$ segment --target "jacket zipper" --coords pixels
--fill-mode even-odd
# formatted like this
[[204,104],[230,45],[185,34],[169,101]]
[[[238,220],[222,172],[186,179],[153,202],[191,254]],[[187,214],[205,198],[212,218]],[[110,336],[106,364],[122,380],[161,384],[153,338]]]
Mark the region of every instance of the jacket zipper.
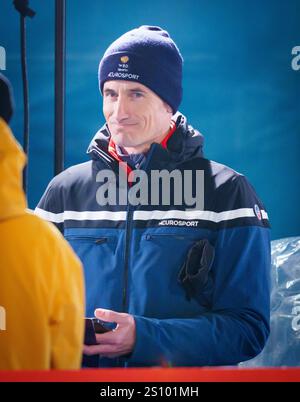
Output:
[[[128,273],[129,263],[130,245],[130,241],[132,229],[133,216],[134,212],[134,207],[133,207],[129,204],[128,203],[127,212],[126,226],[125,241],[124,266],[124,283],[122,299],[122,311],[126,313],[128,309],[127,303]],[[148,167],[152,155],[155,148],[155,144],[150,151],[146,159],[144,169],[146,173],[146,171]]]
[[[130,241],[132,229],[133,216],[134,212],[134,208],[128,203],[127,212],[126,227],[125,238],[125,242],[124,265],[124,284],[122,298],[122,311],[126,313],[128,309],[127,302],[128,275],[129,262],[130,246]],[[145,164],[145,171],[146,171],[153,152],[155,147],[155,144],[150,151],[146,159]],[[125,366],[127,362],[122,362],[122,356],[117,359],[117,366]],[[102,158],[107,165],[109,164]],[[111,166],[109,166],[111,170],[113,170]]]
[[128,205],[127,210],[126,228],[125,239],[125,243],[124,264],[124,284],[122,298],[122,310],[123,312],[127,312],[127,298],[128,276],[129,260],[130,248],[131,229],[132,225],[133,217],[134,210],[132,209],[130,205]]

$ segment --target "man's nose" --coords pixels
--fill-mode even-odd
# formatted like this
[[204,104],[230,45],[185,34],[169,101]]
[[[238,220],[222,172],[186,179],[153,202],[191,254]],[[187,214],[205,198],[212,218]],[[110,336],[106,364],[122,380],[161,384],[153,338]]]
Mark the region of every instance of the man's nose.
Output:
[[115,103],[115,108],[114,113],[115,119],[119,122],[129,117],[129,109],[128,102],[125,97],[121,95],[122,96],[119,95],[117,100]]

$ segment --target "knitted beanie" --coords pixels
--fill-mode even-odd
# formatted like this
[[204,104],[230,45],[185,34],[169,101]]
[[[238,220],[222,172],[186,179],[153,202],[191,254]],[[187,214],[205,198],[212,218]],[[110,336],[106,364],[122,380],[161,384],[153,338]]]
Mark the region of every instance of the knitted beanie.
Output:
[[167,32],[160,27],[143,25],[124,34],[109,46],[100,62],[98,75],[100,91],[103,93],[103,86],[106,81],[115,80],[123,80],[141,83],[149,88],[171,107],[174,113],[176,113],[181,102],[182,98],[182,66],[183,60],[178,48]]

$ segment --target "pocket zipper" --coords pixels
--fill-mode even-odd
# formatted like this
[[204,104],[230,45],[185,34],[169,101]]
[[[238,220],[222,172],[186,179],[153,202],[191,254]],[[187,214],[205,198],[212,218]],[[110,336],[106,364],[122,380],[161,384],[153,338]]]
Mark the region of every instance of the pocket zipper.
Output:
[[180,240],[184,240],[188,238],[187,237],[174,234],[146,234],[145,236],[145,240],[151,240],[155,238],[158,238],[163,236],[170,237]]
[[105,243],[108,241],[108,237],[97,238],[89,236],[76,236],[72,235],[70,236],[66,236],[66,239],[69,240],[87,240],[93,242],[98,245]]

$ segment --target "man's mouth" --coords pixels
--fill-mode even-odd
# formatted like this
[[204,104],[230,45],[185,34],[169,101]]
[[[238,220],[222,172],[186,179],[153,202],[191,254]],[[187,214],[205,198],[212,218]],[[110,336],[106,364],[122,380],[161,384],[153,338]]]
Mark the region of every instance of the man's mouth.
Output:
[[115,126],[122,127],[133,126],[137,124],[138,123],[114,123]]

